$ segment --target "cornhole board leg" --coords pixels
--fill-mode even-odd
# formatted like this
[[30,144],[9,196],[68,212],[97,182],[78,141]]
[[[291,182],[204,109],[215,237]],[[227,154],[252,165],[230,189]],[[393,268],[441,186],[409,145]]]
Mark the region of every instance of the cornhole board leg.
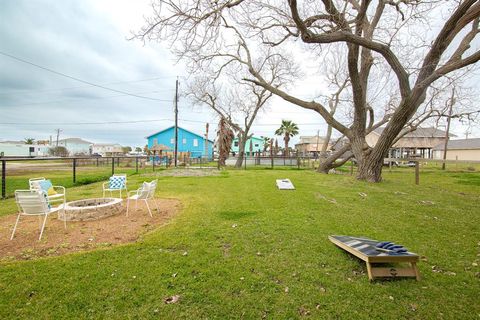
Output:
[[420,280],[420,276],[418,268],[415,262],[410,262],[411,268],[398,268],[392,267],[388,268],[384,267],[373,267],[371,263],[367,262],[366,263],[368,276],[370,281],[372,281],[376,278],[384,278],[407,277],[415,277],[418,282]]

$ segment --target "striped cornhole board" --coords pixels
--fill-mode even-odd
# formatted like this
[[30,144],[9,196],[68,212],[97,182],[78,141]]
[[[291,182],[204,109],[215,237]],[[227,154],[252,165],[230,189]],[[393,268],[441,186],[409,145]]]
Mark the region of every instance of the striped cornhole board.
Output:
[[[381,242],[379,241],[367,238],[338,235],[333,235],[328,238],[334,244],[357,257],[366,262],[368,275],[370,280],[382,277],[415,277],[418,281],[420,278],[419,272],[416,264],[419,259],[418,255],[411,252],[407,252],[400,254],[391,254],[387,252],[377,250],[376,245]],[[372,266],[373,263],[409,263],[410,267],[407,268],[381,267]]]

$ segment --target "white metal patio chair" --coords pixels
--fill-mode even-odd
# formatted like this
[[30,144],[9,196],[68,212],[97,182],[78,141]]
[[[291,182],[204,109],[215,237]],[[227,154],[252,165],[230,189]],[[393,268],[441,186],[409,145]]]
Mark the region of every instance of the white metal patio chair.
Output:
[[105,192],[109,192],[111,197],[113,191],[119,191],[120,195],[120,198],[122,198],[122,189],[123,191],[124,189],[128,196],[127,183],[127,175],[125,174],[115,174],[111,177],[110,177],[108,182],[104,182],[102,186],[103,190],[103,198],[105,198]]
[[[10,240],[12,240],[14,236],[21,216],[39,216],[39,221],[41,225],[39,240],[41,240],[48,216],[49,214],[62,211],[63,216],[65,213],[63,205],[55,208],[51,208],[45,193],[41,191],[33,190],[15,190],[15,197],[16,201],[19,211],[13,231]],[[43,223],[41,223],[41,216],[44,216]],[[66,221],[64,218],[64,225],[66,229]]]
[[[52,186],[56,194],[50,195],[47,194],[48,200],[50,204],[54,203],[63,202],[64,205],[66,201],[66,191],[65,187],[61,186]],[[40,185],[40,183],[47,180],[43,177],[38,177],[40,178],[33,178],[29,179],[29,186],[30,190],[33,190],[42,191],[42,187]]]
[[126,216],[128,216],[130,204],[130,200],[135,200],[135,209],[137,209],[138,201],[141,200],[145,202],[146,206],[151,217],[153,217],[150,207],[148,203],[149,200],[153,200],[158,212],[159,210],[158,205],[154,197],[157,185],[158,180],[154,180],[149,183],[144,182],[142,186],[138,190],[128,192],[127,197],[127,205]]

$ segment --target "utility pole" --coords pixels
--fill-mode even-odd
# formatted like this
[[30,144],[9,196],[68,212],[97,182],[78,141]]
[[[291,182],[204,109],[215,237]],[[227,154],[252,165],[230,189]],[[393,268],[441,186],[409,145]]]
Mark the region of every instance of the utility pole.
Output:
[[319,157],[319,153],[318,155],[319,151],[319,130],[317,130],[316,143],[316,153],[317,157]]
[[179,83],[178,78],[178,76],[176,82],[175,101],[175,105],[174,109],[175,117],[174,138],[175,143],[174,148],[174,166],[177,167],[178,153],[178,87]]
[[449,112],[448,114],[446,131],[445,136],[444,152],[443,155],[442,170],[445,170],[446,165],[445,162],[447,156],[447,152],[449,137],[449,132],[451,120],[453,106],[455,103],[455,88],[453,88],[450,100]]
[[205,142],[204,151],[205,149],[205,155],[208,159],[208,152],[209,148],[208,141],[209,125],[209,123],[206,123],[206,127]]
[[59,137],[61,131],[63,131],[59,128],[55,130],[56,132],[56,147],[58,147],[59,141]]

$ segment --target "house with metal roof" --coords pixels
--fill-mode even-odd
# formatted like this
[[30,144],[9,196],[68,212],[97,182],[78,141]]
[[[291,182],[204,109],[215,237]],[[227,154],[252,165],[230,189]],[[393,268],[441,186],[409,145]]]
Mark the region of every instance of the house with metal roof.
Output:
[[[467,160],[480,161],[480,138],[472,138],[468,139],[448,140],[447,149],[446,160]],[[443,157],[445,146],[444,142],[439,144],[433,148],[434,154],[434,159],[443,159]]]
[[[80,138],[64,138],[66,139],[62,139],[58,140],[58,146],[61,146],[66,148],[70,156],[79,155],[90,155],[92,152],[92,148],[93,143],[82,139]],[[54,140],[53,142],[53,146],[56,146],[56,142]]]
[[[197,158],[204,157],[213,158],[213,141],[212,141],[201,135],[177,126],[178,130],[178,152],[184,154],[188,153],[191,158]],[[145,137],[148,141],[148,148],[152,150],[158,145],[162,145],[167,147],[173,152],[175,144],[175,126],[170,127],[162,130]]]
[[[429,158],[433,158],[433,148],[445,141],[445,136],[446,132],[432,127],[424,127],[426,128],[419,127],[414,131],[408,133],[396,142],[389,151],[388,158],[408,158],[412,157]],[[377,143],[385,127],[380,127],[368,134],[366,138],[367,144],[372,147]],[[449,134],[449,137],[457,137],[453,134]]]
[[[299,142],[295,145],[295,149],[303,156],[318,156],[321,152],[324,143],[327,137],[321,136],[299,136]],[[332,148],[332,141],[330,141],[327,147],[327,151],[330,151]]]

